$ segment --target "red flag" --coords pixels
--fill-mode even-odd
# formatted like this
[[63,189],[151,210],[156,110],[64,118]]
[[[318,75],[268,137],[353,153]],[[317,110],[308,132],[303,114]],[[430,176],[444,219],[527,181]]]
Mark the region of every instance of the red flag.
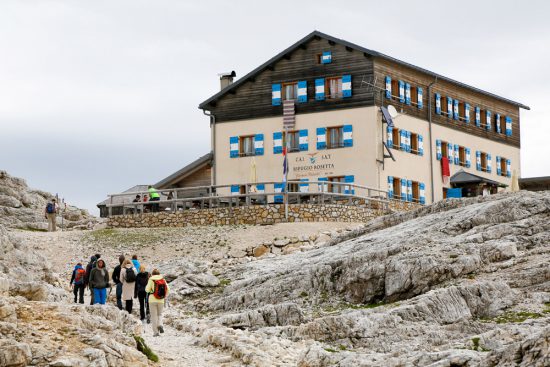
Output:
[[450,176],[450,168],[449,161],[447,157],[442,157],[441,160],[441,169],[443,182],[444,184],[448,184]]

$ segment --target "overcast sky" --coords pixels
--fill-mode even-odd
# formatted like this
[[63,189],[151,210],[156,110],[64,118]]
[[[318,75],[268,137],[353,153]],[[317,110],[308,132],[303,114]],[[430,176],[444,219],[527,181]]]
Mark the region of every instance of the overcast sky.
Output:
[[108,193],[119,192],[137,184],[155,183],[209,151],[209,121],[197,105],[220,89],[217,73],[234,70],[242,76],[312,31],[317,30],[386,54],[530,106],[532,111],[521,110],[522,177],[550,175],[550,123],[544,117],[550,115],[550,21],[550,1],[460,1],[447,8],[442,1],[282,1],[86,0],[0,0],[0,168],[27,180],[30,186],[60,194],[70,203],[97,212],[95,207]]

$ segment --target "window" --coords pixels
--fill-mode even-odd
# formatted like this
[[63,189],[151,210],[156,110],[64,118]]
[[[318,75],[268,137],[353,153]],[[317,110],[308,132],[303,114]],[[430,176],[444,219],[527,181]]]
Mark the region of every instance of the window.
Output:
[[326,86],[325,90],[327,91],[327,98],[341,98],[342,96],[342,79],[341,77],[337,77],[335,78],[327,78],[326,81]]
[[[287,136],[288,142],[288,152],[296,152],[300,151],[299,140],[299,131],[289,131]],[[285,135],[284,131],[282,135]]]
[[466,151],[464,147],[460,146],[459,147],[459,165],[465,167],[466,165]]
[[507,159],[503,157],[500,157],[500,168],[499,172],[496,172],[501,176],[507,177]]
[[327,130],[327,148],[330,149],[344,147],[343,129],[343,125],[338,127],[328,127]]
[[488,121],[487,116],[487,110],[482,109],[481,111],[480,109],[481,119],[481,127],[486,128],[487,125],[490,124],[490,118]]
[[441,110],[443,115],[447,115],[453,112],[448,110],[448,101],[447,103],[448,98],[446,97],[441,97]]
[[441,145],[442,157],[448,157],[448,147],[449,143],[445,142],[442,142]]
[[239,156],[251,156],[255,155],[254,142],[254,135],[250,136],[240,136],[239,139]]
[[393,198],[399,200],[401,200],[401,179],[397,177],[393,177]]
[[481,152],[480,155],[480,165],[481,171],[488,172],[488,157],[487,153]]
[[396,149],[400,149],[400,133],[399,129],[395,128],[393,128],[392,132],[393,140],[392,138],[393,144],[393,148]]
[[328,183],[329,181],[328,187],[328,191],[334,193],[339,193],[341,194],[345,192],[345,185],[334,185],[330,183],[332,182],[341,183],[345,183],[345,176],[335,176],[333,177],[328,177]]
[[415,106],[419,105],[418,104],[418,91],[417,87],[413,86],[411,86],[411,104]]
[[[504,134],[506,131],[506,117],[502,116],[500,116],[500,133]],[[496,127],[496,122],[495,124],[495,129]]]
[[288,192],[299,192],[299,184],[297,183],[289,183],[288,186]]
[[392,79],[391,84],[392,91],[391,96],[393,100],[399,100],[399,84],[398,80],[396,80]]
[[298,84],[297,82],[293,82],[291,83],[283,83],[283,100],[296,100],[298,95]]
[[419,154],[418,145],[418,135],[415,133],[411,133],[410,141],[411,147],[411,153],[414,154]]

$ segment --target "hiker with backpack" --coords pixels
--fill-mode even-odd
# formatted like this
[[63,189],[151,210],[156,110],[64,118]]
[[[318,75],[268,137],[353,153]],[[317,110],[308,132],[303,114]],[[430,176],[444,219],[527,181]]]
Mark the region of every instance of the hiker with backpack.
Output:
[[120,280],[122,284],[122,293],[121,298],[125,303],[125,308],[128,313],[132,314],[133,302],[133,298],[135,290],[136,284],[137,275],[132,262],[128,259],[124,260],[120,274]]
[[71,278],[70,283],[73,288],[74,298],[74,303],[77,303],[77,297],[78,295],[78,300],[80,304],[84,304],[84,293],[86,278],[86,272],[82,265],[82,263],[78,263],[73,270]]
[[140,270],[140,263],[136,254],[135,254],[133,255],[132,256],[132,260],[131,260],[133,264],[135,271],[136,269],[136,275]]
[[92,288],[89,284],[90,282],[90,278],[92,269],[96,267],[97,260],[99,259],[101,255],[100,254],[96,254],[91,257],[90,261],[87,265],[86,270],[86,278],[85,287],[88,287],[90,290],[91,299],[90,301],[90,305],[94,305],[94,293]]
[[162,323],[162,314],[166,298],[169,293],[169,288],[167,283],[160,273],[159,269],[154,269],[146,287],[146,292],[149,293],[149,304],[151,315],[152,324],[154,336],[159,336],[159,332],[163,333],[164,331]]
[[47,204],[45,208],[45,217],[48,221],[48,232],[55,232],[56,230],[56,216],[58,212],[59,208],[54,197]]
[[106,303],[107,293],[107,288],[110,288],[109,278],[109,274],[106,268],[105,262],[102,258],[96,261],[96,266],[92,268],[89,280],[89,286],[93,291],[94,299],[93,304],[100,304],[104,305]]
[[148,323],[150,319],[150,312],[148,300],[148,295],[146,291],[146,287],[148,283],[150,275],[146,270],[146,266],[141,265],[139,269],[139,273],[137,274],[136,285],[135,289],[134,298],[138,298],[140,307],[140,319],[145,326],[146,315]]
[[120,280],[120,275],[122,264],[125,259],[125,257],[122,253],[119,257],[119,265],[116,266],[113,271],[112,275],[112,279],[115,285],[116,295],[116,299],[117,307],[121,310],[123,309],[122,302],[122,283]]

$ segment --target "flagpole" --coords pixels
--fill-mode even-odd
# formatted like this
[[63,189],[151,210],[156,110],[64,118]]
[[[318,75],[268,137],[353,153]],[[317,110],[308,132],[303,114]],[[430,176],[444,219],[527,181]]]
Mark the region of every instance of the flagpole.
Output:
[[288,173],[289,169],[288,152],[288,128],[286,125],[285,127],[284,143],[285,149],[285,155],[284,159],[286,160],[286,167],[284,181],[285,179],[285,184],[284,188],[285,192],[285,219],[287,223],[288,221]]

